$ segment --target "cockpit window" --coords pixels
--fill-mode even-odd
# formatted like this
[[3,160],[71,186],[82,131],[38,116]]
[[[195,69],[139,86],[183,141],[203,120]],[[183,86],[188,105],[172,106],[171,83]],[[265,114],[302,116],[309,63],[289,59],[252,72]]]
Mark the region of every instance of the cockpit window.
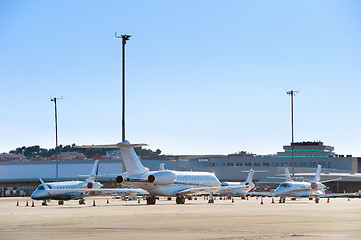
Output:
[[291,186],[287,183],[283,183],[279,186],[285,188],[287,188]]
[[[39,185],[37,189],[38,190],[44,190],[45,189],[43,185]],[[47,184],[47,186],[50,190],[51,189],[53,188],[51,186]]]

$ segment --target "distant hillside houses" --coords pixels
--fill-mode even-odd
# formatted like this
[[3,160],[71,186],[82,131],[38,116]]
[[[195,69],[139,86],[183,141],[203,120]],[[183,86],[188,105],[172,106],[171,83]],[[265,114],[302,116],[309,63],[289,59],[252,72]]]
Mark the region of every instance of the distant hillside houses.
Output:
[[26,160],[26,157],[22,154],[13,154],[4,153],[0,154],[0,162],[10,161],[14,160],[21,161]]

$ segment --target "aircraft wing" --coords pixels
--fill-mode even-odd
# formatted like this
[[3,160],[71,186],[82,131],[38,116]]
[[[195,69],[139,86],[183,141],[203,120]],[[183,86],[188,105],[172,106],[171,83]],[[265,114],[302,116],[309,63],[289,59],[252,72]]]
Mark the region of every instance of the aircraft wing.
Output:
[[330,198],[335,197],[354,197],[359,195],[356,193],[327,193],[325,194],[308,194],[302,197],[312,197],[325,198],[332,197]]
[[[289,195],[281,195],[284,196],[288,197],[292,197],[303,198],[301,197],[309,198],[316,197],[320,198],[335,197],[353,197],[358,196],[357,193],[330,193],[328,194],[309,194],[299,195],[295,196],[291,194]],[[280,196],[280,195],[270,192],[248,192],[247,195],[252,196],[256,196],[271,197],[275,197]]]
[[183,190],[177,193],[180,193],[178,194],[189,195],[194,194],[202,192],[212,193],[216,192],[222,188],[220,187],[200,187],[198,188],[190,188]]
[[240,186],[236,185],[238,186],[228,186],[210,187],[198,187],[185,189],[177,193],[182,194],[188,195],[202,192],[209,193],[214,193],[222,189],[228,189],[239,188]]
[[247,192],[246,195],[253,196],[257,196],[270,197],[274,197],[279,196],[272,192]]
[[142,189],[134,189],[128,188],[130,189],[122,188],[123,189],[115,188],[105,189],[99,188],[101,189],[82,189],[78,191],[81,192],[95,192],[103,194],[119,193],[133,193],[141,195],[148,195],[150,194],[146,191]]

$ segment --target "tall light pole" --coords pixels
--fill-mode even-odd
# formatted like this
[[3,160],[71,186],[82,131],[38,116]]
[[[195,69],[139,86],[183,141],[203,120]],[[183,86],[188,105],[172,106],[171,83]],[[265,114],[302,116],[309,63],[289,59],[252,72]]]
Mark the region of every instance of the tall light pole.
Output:
[[287,91],[287,95],[288,93],[291,97],[291,120],[292,136],[291,148],[292,150],[292,177],[294,178],[295,171],[294,170],[294,129],[293,112],[293,96],[300,91],[289,90],[291,91]]
[[[131,36],[131,35],[124,34],[120,36],[119,37],[115,31],[115,37],[117,38],[121,38],[122,40],[122,141],[125,141],[125,47],[126,41],[128,41]],[[125,172],[124,160],[122,163],[122,172]]]
[[63,99],[63,97],[61,98],[53,97],[55,98],[51,98],[51,102],[52,101],[54,102],[55,110],[55,128],[56,138],[55,136],[56,140],[56,149],[55,147],[56,153],[56,180],[58,183],[58,139],[57,122],[57,99]]

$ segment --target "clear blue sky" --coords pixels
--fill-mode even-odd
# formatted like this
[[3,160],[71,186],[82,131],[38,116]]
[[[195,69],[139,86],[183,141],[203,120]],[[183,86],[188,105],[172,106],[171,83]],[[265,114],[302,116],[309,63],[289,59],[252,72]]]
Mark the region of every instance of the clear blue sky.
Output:
[[290,89],[301,90],[295,97],[295,141],[320,141],[335,147],[335,153],[361,156],[361,2],[356,0],[320,1],[123,1],[31,1],[0,0],[0,76],[1,84],[0,107],[0,152],[7,152],[17,147],[37,145],[47,148],[55,146],[54,106],[49,97],[64,97],[58,104],[59,144],[107,144],[121,141],[121,41],[113,36],[115,31],[132,35],[126,47],[126,77],[127,83],[126,138],[133,143],[148,142],[150,150],[160,149],[167,154],[226,154],[243,150],[259,154],[274,154],[291,141],[290,98],[285,91]]

